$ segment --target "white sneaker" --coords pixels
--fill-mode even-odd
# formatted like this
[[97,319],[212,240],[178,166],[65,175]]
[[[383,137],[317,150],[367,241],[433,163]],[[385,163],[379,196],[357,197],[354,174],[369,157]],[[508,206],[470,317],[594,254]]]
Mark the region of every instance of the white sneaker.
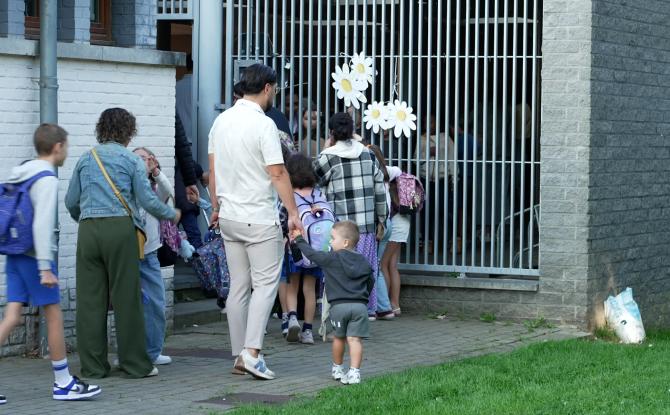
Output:
[[350,368],[350,370],[341,378],[340,382],[345,385],[358,384],[362,381],[361,380],[360,370],[354,371]]
[[304,344],[309,344],[313,345],[314,344],[313,333],[311,329],[308,329],[300,333],[300,342]]
[[333,365],[331,371],[332,378],[335,380],[341,380],[345,375],[344,367],[341,365]]
[[144,376],[147,377],[153,377],[157,376],[159,372],[157,367],[154,366],[152,370],[146,375]]
[[171,357],[160,354],[159,355],[154,361],[153,364],[156,365],[167,365],[171,363],[172,363],[172,361]]
[[6,397],[4,395],[0,395],[0,405],[5,404],[7,401]]
[[96,385],[89,385],[73,375],[71,383],[62,387],[54,383],[52,396],[54,400],[68,401],[83,400],[91,398],[101,393],[101,388]]
[[262,353],[257,359],[250,355],[248,351],[245,349],[239,354],[244,364],[244,370],[253,376],[258,379],[267,380],[271,380],[275,379],[275,373],[269,369],[267,367]]
[[289,318],[288,333],[285,339],[289,342],[298,342],[301,329],[300,324],[295,316],[292,316]]

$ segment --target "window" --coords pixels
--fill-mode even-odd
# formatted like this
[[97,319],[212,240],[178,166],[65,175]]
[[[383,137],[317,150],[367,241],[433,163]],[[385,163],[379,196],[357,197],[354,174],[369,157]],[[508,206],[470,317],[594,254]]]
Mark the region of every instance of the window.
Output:
[[39,0],[25,0],[25,37],[29,39],[38,39],[40,34],[39,13]]
[[[104,44],[108,45],[113,44],[111,33],[111,0],[90,0],[90,42],[96,44]],[[25,26],[26,38],[31,39],[39,39],[40,32],[39,10],[40,0],[25,0]]]
[[91,43],[112,45],[111,24],[111,0],[90,0],[90,29]]

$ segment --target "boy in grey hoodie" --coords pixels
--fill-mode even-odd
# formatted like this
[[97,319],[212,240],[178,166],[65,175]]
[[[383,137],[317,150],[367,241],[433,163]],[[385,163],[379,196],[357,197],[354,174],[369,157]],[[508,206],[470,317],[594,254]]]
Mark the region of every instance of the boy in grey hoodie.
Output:
[[[37,158],[14,168],[7,183],[19,184],[42,172],[51,173],[36,180],[30,188],[29,193],[34,212],[32,227],[34,243],[33,249],[25,254],[7,255],[6,266],[7,304],[5,308],[4,318],[0,324],[0,345],[4,343],[13,329],[21,323],[21,312],[24,304],[43,307],[48,327],[48,344],[55,380],[53,386],[53,400],[77,400],[89,398],[99,394],[101,390],[98,386],[85,384],[75,376],[71,376],[68,368],[64,338],[63,318],[60,306],[60,296],[57,273],[54,262],[55,232],[55,214],[57,206],[58,179],[55,175],[55,168],[62,166],[67,156],[67,132],[56,124],[42,124],[36,130],[33,137]],[[6,398],[0,394],[0,404],[6,403]]]
[[[316,251],[303,239],[299,231],[293,231],[294,243],[303,255],[318,265],[325,274],[325,289],[326,297],[331,305],[330,314],[331,323],[334,329],[332,377],[344,384],[357,384],[361,382],[360,369],[363,353],[362,338],[369,337],[369,324],[367,306],[369,295],[374,283],[374,273],[366,258],[355,251],[360,236],[358,225],[351,221],[340,221],[333,225],[331,235],[331,252]],[[343,364],[345,343],[349,345],[350,370],[345,374]]]

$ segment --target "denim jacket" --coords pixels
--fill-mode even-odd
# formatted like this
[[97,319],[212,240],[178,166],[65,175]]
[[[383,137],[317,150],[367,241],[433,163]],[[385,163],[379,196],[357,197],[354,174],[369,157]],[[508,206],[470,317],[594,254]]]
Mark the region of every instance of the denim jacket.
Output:
[[[132,210],[134,225],[144,230],[144,224],[140,214],[139,206],[155,217],[161,219],[175,219],[176,211],[171,207],[161,202],[152,189],[147,175],[145,165],[141,158],[118,143],[107,143],[96,146],[96,150],[108,174]],[[128,216],[127,211],[118,199],[104,176],[91,152],[87,151],[79,159],[74,169],[65,199],[65,204],[72,218],[76,221],[93,218]]]

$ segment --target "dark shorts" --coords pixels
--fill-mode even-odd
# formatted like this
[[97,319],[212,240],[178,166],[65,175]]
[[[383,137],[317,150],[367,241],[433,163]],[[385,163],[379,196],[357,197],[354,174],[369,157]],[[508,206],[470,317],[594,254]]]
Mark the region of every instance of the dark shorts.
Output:
[[338,338],[351,337],[358,337],[365,338],[369,337],[369,325],[367,305],[362,303],[340,303],[330,307],[330,317],[331,323],[334,329],[334,336]]
[[290,282],[288,277],[292,274],[298,274],[301,276],[309,275],[314,277],[318,280],[323,280],[323,272],[319,267],[307,268],[295,265],[292,254],[289,251],[285,253],[282,267],[282,271],[280,277],[280,281],[286,282]]
[[[60,303],[60,291],[58,286],[50,288],[44,286],[40,284],[40,274],[37,261],[35,258],[25,255],[8,255],[6,261],[7,301],[21,303],[33,306],[42,306]],[[52,262],[52,272],[57,276],[57,270]]]

